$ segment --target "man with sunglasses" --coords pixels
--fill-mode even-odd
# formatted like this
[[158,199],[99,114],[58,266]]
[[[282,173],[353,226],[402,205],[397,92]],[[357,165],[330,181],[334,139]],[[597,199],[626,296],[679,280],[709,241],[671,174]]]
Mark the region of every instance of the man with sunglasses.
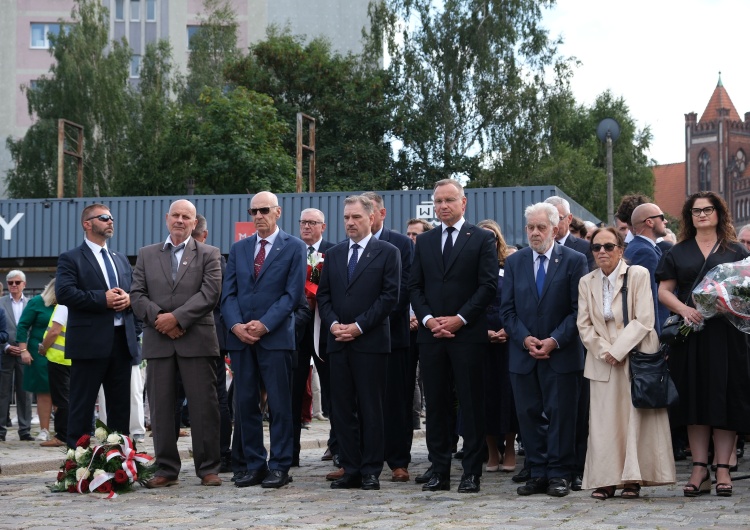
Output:
[[656,320],[655,325],[658,334],[661,330],[661,325],[669,315],[669,310],[658,302],[658,287],[655,280],[655,272],[662,255],[662,251],[656,243],[657,238],[666,236],[666,226],[668,222],[661,210],[655,203],[644,203],[634,209],[631,216],[631,224],[635,236],[625,249],[624,257],[630,265],[641,265],[649,271],[651,279],[651,286],[654,300]]
[[26,285],[26,276],[21,270],[11,270],[6,277],[6,281],[9,293],[0,299],[0,309],[5,310],[7,330],[9,337],[5,344],[0,345],[2,352],[0,380],[0,441],[4,441],[7,433],[6,420],[10,406],[14,386],[13,381],[15,376],[16,413],[19,439],[23,441],[32,441],[34,437],[30,436],[31,416],[31,394],[23,390],[23,366],[20,361],[21,350],[16,344],[16,326],[28,301],[23,292]]
[[93,204],[83,209],[81,223],[86,236],[82,245],[60,255],[57,268],[56,293],[58,303],[67,306],[69,311],[66,338],[66,358],[71,359],[68,431],[68,447],[74,447],[81,435],[91,433],[91,420],[100,385],[104,387],[107,405],[108,427],[123,434],[129,434],[130,416],[130,386],[131,364],[138,356],[136,321],[131,308],[129,295],[132,279],[132,269],[125,255],[111,251],[106,243],[114,234],[114,220],[108,208],[102,204]]
[[[267,488],[279,488],[292,481],[288,474],[293,458],[293,429],[291,395],[292,352],[296,347],[294,310],[302,297],[305,283],[307,246],[300,240],[281,230],[277,224],[281,211],[277,197],[271,192],[261,192],[252,197],[248,212],[254,219],[256,234],[235,243],[231,247],[224,280],[221,302],[222,315],[228,330],[227,345],[234,369],[237,410],[234,415],[240,426],[247,472],[235,480],[236,487],[261,486]],[[270,435],[271,445],[270,460],[264,447],[262,415],[259,407],[261,378],[266,388],[271,416]]]

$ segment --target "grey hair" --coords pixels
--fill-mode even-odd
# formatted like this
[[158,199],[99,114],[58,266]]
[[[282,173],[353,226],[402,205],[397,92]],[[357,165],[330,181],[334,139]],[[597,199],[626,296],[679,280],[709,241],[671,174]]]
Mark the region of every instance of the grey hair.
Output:
[[750,230],[750,224],[747,224],[743,226],[737,231],[737,235],[741,234],[743,231]]
[[6,281],[11,279],[13,278],[20,277],[23,282],[26,282],[26,277],[24,272],[20,270],[12,270],[7,273],[6,277]]
[[198,213],[196,216],[197,221],[195,229],[192,231],[193,237],[197,236],[201,236],[206,231],[208,227],[206,217]]
[[374,208],[373,202],[370,199],[363,195],[355,195],[347,197],[344,201],[344,206],[357,203],[361,204],[365,212],[368,216],[373,214]]
[[307,213],[314,213],[319,214],[322,218],[322,222],[325,222],[325,214],[321,210],[314,208],[307,208],[303,210],[302,210],[300,214],[300,217]]
[[561,197],[557,196],[549,196],[544,202],[548,204],[555,206],[561,205],[563,208],[564,215],[570,214],[570,206],[569,201]]
[[384,201],[382,197],[377,193],[373,191],[369,191],[362,194],[365,198],[366,197],[372,201],[375,207],[380,207],[384,206]]
[[455,187],[459,193],[461,198],[465,196],[463,187],[457,180],[448,178],[449,179],[443,179],[436,182],[433,189],[433,194],[437,189],[438,187],[446,185],[451,185]]
[[559,213],[555,206],[545,201],[546,202],[532,204],[526,208],[524,213],[527,223],[530,217],[541,213],[545,214],[549,221],[551,226],[557,226],[559,221]]

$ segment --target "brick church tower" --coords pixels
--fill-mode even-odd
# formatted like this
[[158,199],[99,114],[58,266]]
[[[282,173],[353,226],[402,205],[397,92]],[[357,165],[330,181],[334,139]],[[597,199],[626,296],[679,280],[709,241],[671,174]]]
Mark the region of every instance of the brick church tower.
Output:
[[686,197],[698,191],[707,190],[716,192],[724,198],[731,209],[736,226],[746,224],[750,219],[750,170],[748,166],[748,156],[750,156],[750,112],[745,113],[744,120],[739,115],[719,77],[717,85],[699,121],[695,112],[685,114],[685,141],[686,151],[685,174]]

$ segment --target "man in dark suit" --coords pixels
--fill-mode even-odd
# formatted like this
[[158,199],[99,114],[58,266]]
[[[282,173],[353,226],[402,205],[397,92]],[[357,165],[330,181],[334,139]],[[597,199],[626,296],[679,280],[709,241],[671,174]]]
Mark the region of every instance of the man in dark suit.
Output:
[[146,483],[146,488],[159,488],[177,484],[181,463],[174,430],[174,409],[178,372],[190,407],[194,466],[203,486],[220,486],[222,482],[218,475],[220,465],[219,434],[220,418],[216,391],[215,360],[219,355],[213,312],[221,293],[221,270],[219,249],[196,241],[191,235],[197,223],[195,207],[189,200],[177,200],[171,204],[165,220],[169,234],[165,242],[140,248],[133,276],[131,299],[133,310],[144,326],[143,355],[147,361],[147,384],[156,459],[159,468],[154,477]]
[[387,381],[384,406],[385,428],[385,461],[392,471],[391,482],[408,482],[410,478],[408,468],[411,458],[411,446],[413,434],[411,414],[414,386],[409,387],[409,350],[410,346],[409,323],[409,305],[408,284],[413,254],[413,242],[407,237],[383,226],[387,213],[382,197],[373,191],[362,194],[373,202],[373,223],[371,230],[374,238],[387,242],[399,249],[401,261],[401,281],[398,302],[393,306],[390,316],[391,349],[388,356]]
[[[581,382],[578,402],[575,451],[576,451],[575,466],[571,487],[575,491],[580,491],[582,484],[582,478],[585,465],[589,427],[590,392],[588,379],[583,378]],[[558,196],[548,197],[544,202],[555,206],[558,212],[558,229],[555,239],[558,244],[568,247],[585,255],[587,260],[587,273],[596,267],[589,241],[573,236],[570,232],[570,226],[573,218],[568,200]]]
[[631,223],[635,236],[628,245],[624,253],[624,258],[632,265],[640,265],[649,270],[654,301],[656,319],[655,326],[657,333],[661,333],[661,325],[669,315],[669,310],[662,304],[658,302],[658,292],[655,277],[655,272],[662,255],[662,251],[656,243],[656,239],[666,235],[666,226],[668,222],[660,208],[654,203],[645,203],[636,207],[632,212]]
[[332,418],[336,428],[344,475],[330,484],[332,489],[346,489],[358,487],[367,490],[380,490],[379,477],[383,467],[384,443],[383,409],[388,355],[391,345],[389,314],[398,301],[401,272],[399,252],[393,245],[375,239],[370,232],[374,216],[372,202],[364,196],[352,196],[344,200],[344,222],[349,239],[329,249],[322,272],[317,298],[323,329],[329,330],[327,346],[331,365],[332,393]]
[[[232,245],[224,279],[221,306],[224,322],[230,331],[227,341],[235,376],[236,405],[235,421],[240,423],[244,454],[248,472],[234,481],[237,487],[260,485],[267,488],[279,488],[291,482],[289,471],[293,456],[293,429],[291,395],[292,353],[296,346],[293,313],[303,295],[306,269],[306,247],[302,241],[280,230],[277,224],[281,211],[277,197],[269,192],[261,192],[252,197],[248,212],[254,219],[256,234]],[[269,462],[264,445],[262,415],[259,407],[261,378],[267,392],[271,418],[270,431],[271,449]]]
[[[298,345],[298,362],[293,374],[292,393],[292,416],[294,428],[294,445],[292,466],[298,466],[301,446],[300,442],[302,425],[301,412],[304,395],[310,373],[310,360],[314,362],[320,378],[321,390],[321,401],[323,414],[330,419],[330,377],[328,355],[325,350],[327,333],[323,330],[319,335],[318,344],[315,345],[314,318],[311,318],[304,328],[301,340]],[[300,215],[300,237],[307,248],[306,254],[308,261],[323,259],[325,264],[325,253],[334,245],[322,238],[326,227],[324,212],[314,208],[309,208],[302,211]],[[339,454],[332,423],[327,452],[332,459],[334,453]],[[308,295],[311,311],[315,313],[315,295]]]
[[114,234],[114,220],[108,208],[101,204],[94,204],[84,208],[81,218],[85,239],[83,245],[59,255],[56,280],[56,295],[58,303],[67,306],[69,311],[66,334],[66,358],[71,359],[68,431],[67,445],[74,448],[81,435],[91,433],[93,412],[100,385],[104,387],[107,409],[108,427],[123,434],[129,434],[131,361],[138,356],[136,321],[130,306],[130,292],[132,277],[132,269],[126,257],[107,248],[107,241]]
[[441,227],[418,236],[409,284],[410,302],[420,324],[417,341],[420,349],[420,365],[424,384],[427,413],[427,445],[432,463],[432,471],[429,481],[423,484],[424,491],[449,490],[452,440],[451,423],[452,395],[450,389],[453,380],[458,398],[463,422],[464,440],[463,474],[457,491],[468,493],[479,492],[485,438],[484,419],[483,363],[488,343],[486,309],[497,293],[498,265],[494,234],[466,222],[463,216],[467,201],[462,187],[456,180],[446,179],[436,182],[433,196],[436,217],[441,220]]
[[530,246],[513,254],[506,259],[504,284],[500,309],[509,338],[509,368],[521,433],[531,470],[531,479],[517,490],[519,495],[546,493],[552,496],[566,496],[570,490],[570,481],[574,473],[577,409],[584,361],[583,350],[576,328],[578,284],[587,269],[584,255],[554,242],[560,215],[555,207],[545,202],[528,206],[525,213],[527,224],[526,228]]

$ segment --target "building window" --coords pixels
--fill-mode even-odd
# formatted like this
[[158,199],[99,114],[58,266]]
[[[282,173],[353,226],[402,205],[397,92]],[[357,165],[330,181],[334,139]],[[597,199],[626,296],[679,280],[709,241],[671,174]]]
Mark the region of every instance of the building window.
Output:
[[710,156],[706,151],[702,151],[698,158],[699,182],[699,191],[710,191],[711,187],[710,164]]
[[141,60],[141,55],[132,55],[130,62],[130,78],[140,78]]
[[54,23],[31,23],[31,40],[30,47],[38,49],[50,49],[50,43],[48,37],[51,34],[57,36],[60,31],[60,24]]
[[115,0],[115,20],[120,21],[124,20],[124,0]]
[[186,27],[188,28],[187,29],[188,50],[192,50],[192,40],[193,38],[200,29],[200,25],[190,25]]
[[156,21],[156,0],[146,0],[146,21]]
[[130,17],[131,21],[140,21],[140,0],[130,0]]

